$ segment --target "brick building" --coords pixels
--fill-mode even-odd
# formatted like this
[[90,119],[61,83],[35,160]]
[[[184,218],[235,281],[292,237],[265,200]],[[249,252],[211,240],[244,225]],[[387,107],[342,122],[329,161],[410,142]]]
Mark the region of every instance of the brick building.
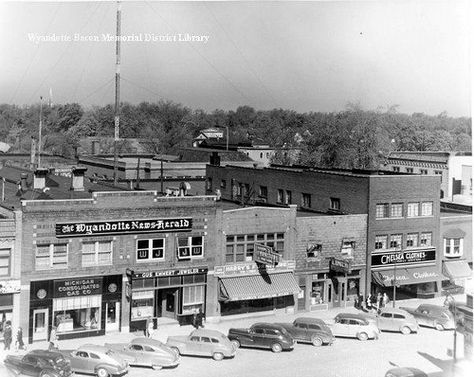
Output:
[[364,291],[386,291],[391,295],[392,284],[401,285],[399,291],[408,296],[430,297],[440,291],[441,271],[441,262],[439,244],[439,194],[440,178],[433,175],[413,175],[383,171],[335,170],[293,166],[294,167],[248,168],[224,166],[207,165],[207,189],[212,192],[219,188],[223,199],[244,203],[264,203],[283,207],[294,203],[301,210],[330,214],[367,214],[367,234],[366,267]]

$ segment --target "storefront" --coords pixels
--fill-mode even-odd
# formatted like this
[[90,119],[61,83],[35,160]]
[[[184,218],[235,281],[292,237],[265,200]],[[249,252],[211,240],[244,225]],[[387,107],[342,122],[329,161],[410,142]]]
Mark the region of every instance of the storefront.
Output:
[[260,264],[253,262],[245,262],[222,266],[215,266],[214,271],[214,275],[218,280],[218,284],[220,311],[222,316],[266,311],[279,309],[286,310],[294,310],[295,302],[295,295],[300,294],[300,288],[294,276],[295,261],[281,261],[275,266]]
[[372,293],[381,292],[386,292],[392,300],[393,285],[397,285],[397,298],[408,298],[412,297],[429,298],[434,297],[437,291],[437,283],[443,279],[436,264],[436,248],[429,248],[413,250],[394,251],[374,254],[372,256],[372,276],[373,286]]
[[147,321],[151,319],[158,319],[164,317],[177,320],[180,323],[187,323],[192,315],[200,309],[205,314],[206,287],[208,267],[190,267],[186,268],[140,272],[131,270],[127,270],[128,283],[127,295],[130,302],[130,331],[141,330],[145,330]]
[[464,293],[464,290],[469,281],[472,281],[472,270],[469,264],[466,260],[459,259],[457,260],[452,259],[450,260],[443,260],[442,265],[442,272],[444,276],[442,284],[443,288],[449,290],[452,294],[453,292],[460,293]]
[[122,275],[112,275],[110,276],[97,276],[50,280],[31,282],[30,301],[29,342],[47,340],[51,329],[54,325],[59,339],[104,335],[107,332],[120,330],[120,320],[122,289]]
[[361,272],[360,267],[356,268],[353,265],[353,258],[334,257],[329,260],[329,274],[327,275],[330,279],[332,283],[332,287],[328,285],[328,302],[332,302],[332,307],[346,307],[353,306],[355,301],[360,293]]
[[7,321],[13,322],[13,318],[14,300],[17,295],[20,291],[20,280],[10,280],[8,281],[0,281],[0,340],[3,340],[3,336],[5,325]]

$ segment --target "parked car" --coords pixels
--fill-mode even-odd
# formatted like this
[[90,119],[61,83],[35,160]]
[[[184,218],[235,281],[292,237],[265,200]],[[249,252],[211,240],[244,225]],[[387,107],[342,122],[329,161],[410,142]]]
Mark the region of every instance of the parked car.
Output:
[[61,350],[60,352],[70,361],[71,369],[75,372],[87,374],[94,374],[98,377],[119,376],[126,374],[128,371],[128,363],[120,357],[120,355],[114,351],[106,347],[97,345],[86,344],[81,346],[75,350]]
[[377,327],[382,331],[393,331],[400,332],[405,335],[413,333],[417,333],[419,328],[418,324],[414,316],[406,311],[401,309],[385,307],[381,309],[379,314],[377,316]]
[[324,344],[332,345],[334,338],[331,330],[323,320],[316,318],[300,317],[295,319],[292,323],[276,323],[285,328],[288,332],[296,341],[312,343],[315,346],[320,346]]
[[366,315],[347,313],[339,313],[334,320],[334,324],[332,324],[331,329],[334,336],[343,337],[353,337],[363,341],[370,339],[378,339],[379,337],[380,331],[376,325],[375,319],[369,319]]
[[41,350],[33,350],[24,355],[8,355],[4,361],[5,366],[16,374],[19,375],[19,374],[31,376],[46,377],[68,377],[73,375],[70,364],[61,353],[53,351]]
[[233,328],[229,329],[228,337],[237,349],[239,347],[266,348],[270,349],[274,352],[280,352],[283,350],[293,350],[295,343],[294,339],[285,328],[278,324],[264,323],[257,323],[248,328]]
[[385,377],[428,377],[428,375],[424,372],[417,368],[407,367],[396,367],[398,368],[393,368],[387,371],[385,375]]
[[206,329],[198,329],[193,331],[187,336],[172,336],[168,337],[166,345],[175,350],[179,355],[208,356],[213,357],[213,359],[219,361],[227,357],[235,357],[236,349],[227,337],[219,331]]
[[447,307],[430,304],[422,304],[415,308],[403,307],[399,308],[408,312],[414,316],[418,322],[418,324],[423,326],[432,327],[440,331],[447,329],[454,329],[455,324],[453,315]]
[[179,354],[166,345],[159,341],[151,338],[140,337],[132,339],[129,343],[104,344],[104,346],[113,350],[118,354],[132,366],[143,366],[150,367],[154,369],[160,369],[164,367],[175,367],[179,364],[180,360]]

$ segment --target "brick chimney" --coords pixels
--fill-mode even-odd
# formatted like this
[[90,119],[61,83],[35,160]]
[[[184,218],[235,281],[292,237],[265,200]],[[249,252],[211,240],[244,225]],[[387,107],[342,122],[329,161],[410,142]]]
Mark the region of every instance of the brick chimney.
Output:
[[44,168],[37,168],[34,173],[34,177],[33,188],[36,189],[44,189],[46,186],[46,177],[49,171],[48,169]]
[[87,168],[83,167],[74,167],[72,170],[71,190],[74,191],[84,191],[84,175],[87,170]]

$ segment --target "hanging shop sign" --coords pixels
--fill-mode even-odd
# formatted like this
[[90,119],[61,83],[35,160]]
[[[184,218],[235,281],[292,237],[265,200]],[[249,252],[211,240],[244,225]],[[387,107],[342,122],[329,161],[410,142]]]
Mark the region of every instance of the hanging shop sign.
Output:
[[89,277],[85,278],[68,279],[54,280],[54,294],[56,298],[67,297],[97,295],[102,293],[102,277]]
[[19,293],[21,291],[21,287],[20,280],[6,280],[4,281],[0,281],[0,294],[1,294]]
[[430,249],[416,250],[411,250],[395,251],[377,254],[372,254],[371,259],[372,263],[372,267],[384,266],[388,266],[396,264],[399,265],[406,265],[423,263],[430,262],[434,262],[436,259],[436,251],[435,247]]
[[348,259],[343,259],[334,257],[330,259],[329,267],[330,271],[346,273],[344,274],[351,273],[352,262],[351,264],[352,260]]
[[255,243],[253,256],[253,260],[258,263],[268,266],[277,266],[280,261],[280,254],[273,252],[273,248],[262,244]]
[[90,236],[109,235],[133,233],[172,232],[192,231],[192,218],[170,218],[168,219],[129,220],[117,221],[93,222],[67,223],[60,223],[56,224],[56,237],[77,237]]

